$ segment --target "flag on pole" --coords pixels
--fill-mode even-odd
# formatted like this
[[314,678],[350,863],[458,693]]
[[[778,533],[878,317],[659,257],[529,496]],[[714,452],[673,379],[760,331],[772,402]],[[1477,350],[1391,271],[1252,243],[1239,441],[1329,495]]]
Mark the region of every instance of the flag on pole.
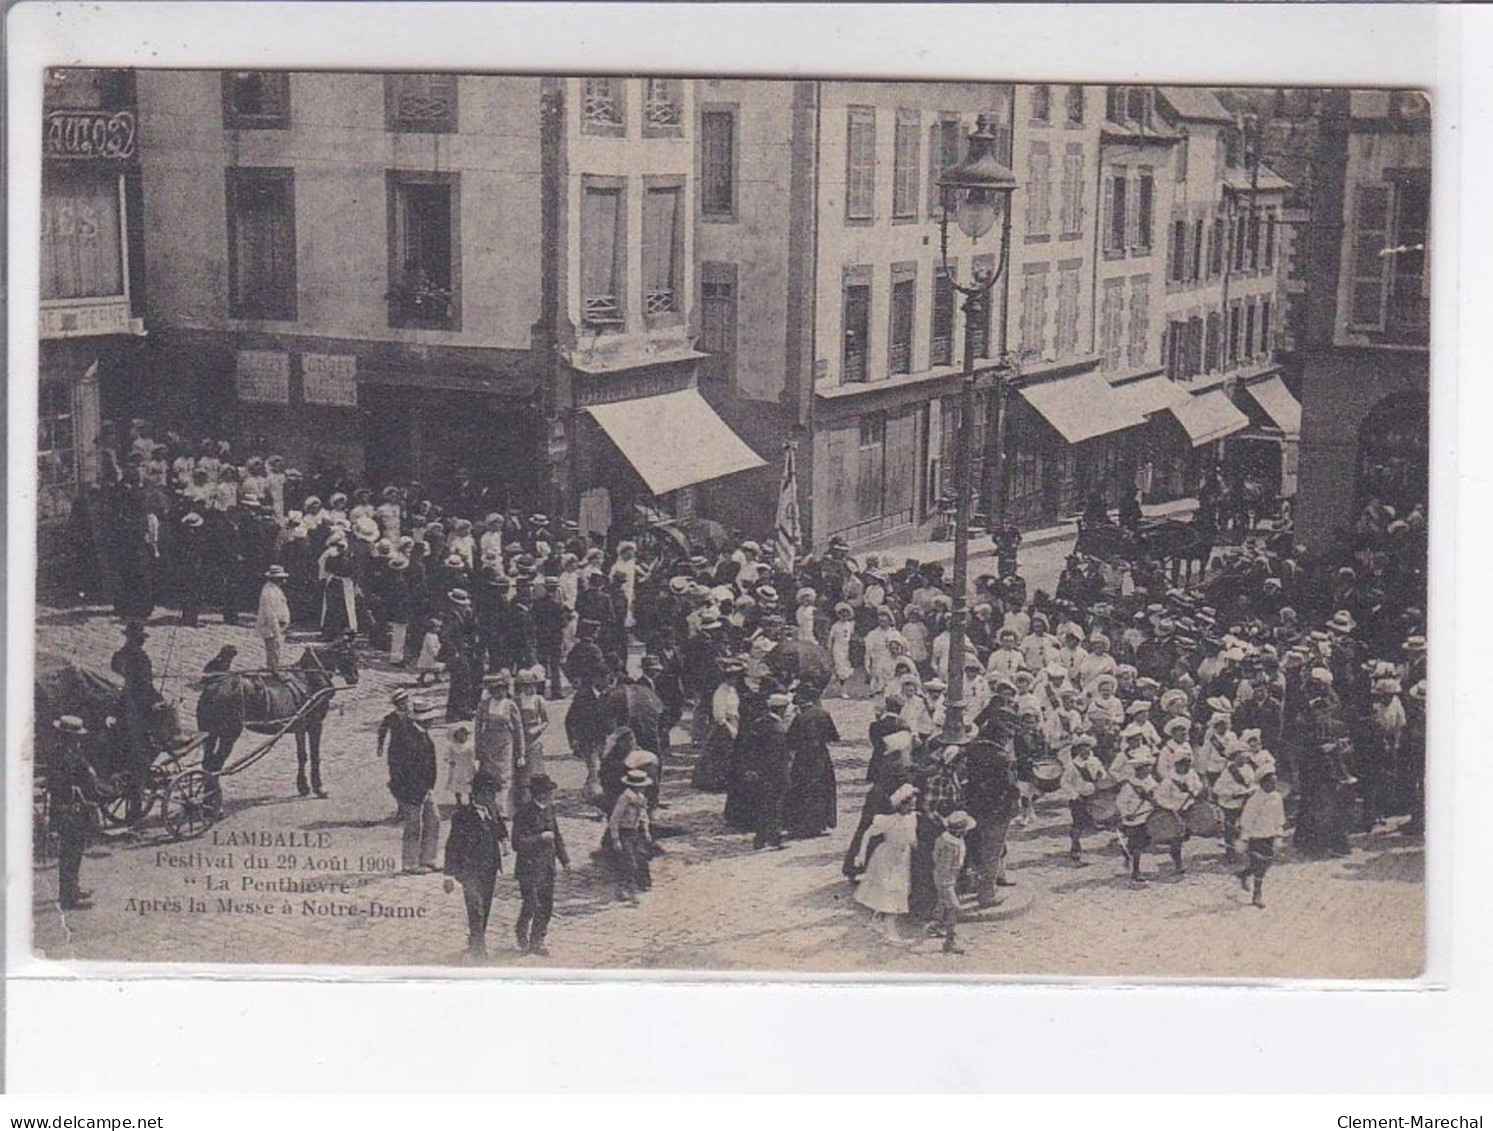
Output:
[[776,564],[778,569],[784,572],[792,572],[802,536],[796,473],[795,444],[784,444],[785,463],[776,516]]

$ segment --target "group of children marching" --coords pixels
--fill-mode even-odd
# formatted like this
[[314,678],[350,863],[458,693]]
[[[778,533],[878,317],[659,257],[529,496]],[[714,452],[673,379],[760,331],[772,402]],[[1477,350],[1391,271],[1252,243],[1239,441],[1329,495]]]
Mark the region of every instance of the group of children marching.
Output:
[[1263,747],[1259,729],[1233,730],[1234,704],[1220,696],[1205,701],[1210,715],[1196,744],[1190,700],[1184,690],[1172,689],[1160,697],[1164,717],[1159,730],[1151,719],[1151,703],[1142,699],[1131,705],[1112,757],[1106,762],[1096,750],[1100,740],[1093,731],[1077,731],[1055,752],[1062,769],[1057,795],[1070,804],[1070,859],[1082,866],[1083,837],[1111,825],[1117,830],[1133,884],[1144,885],[1143,853],[1154,844],[1165,844],[1177,875],[1186,872],[1182,849],[1192,834],[1221,826],[1226,862],[1237,863],[1242,839],[1248,865],[1239,875],[1247,888],[1253,878],[1253,903],[1263,908],[1262,885],[1277,838],[1283,835],[1285,818],[1274,756]]

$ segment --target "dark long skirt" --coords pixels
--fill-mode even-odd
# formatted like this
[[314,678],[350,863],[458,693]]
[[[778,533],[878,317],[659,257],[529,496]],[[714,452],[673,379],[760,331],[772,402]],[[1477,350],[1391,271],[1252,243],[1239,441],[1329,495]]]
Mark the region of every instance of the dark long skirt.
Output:
[[734,741],[726,728],[712,725],[701,747],[701,752],[694,768],[691,784],[695,789],[708,792],[723,792],[729,788],[732,775]]
[[792,762],[784,808],[784,824],[788,835],[799,838],[816,837],[835,827],[837,820],[836,785],[833,766],[827,749],[817,746],[799,752]]

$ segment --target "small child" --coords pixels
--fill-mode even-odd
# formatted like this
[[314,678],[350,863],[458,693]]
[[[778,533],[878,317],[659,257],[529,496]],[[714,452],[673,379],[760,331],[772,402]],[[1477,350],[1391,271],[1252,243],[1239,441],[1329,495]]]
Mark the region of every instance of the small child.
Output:
[[435,617],[431,621],[423,637],[420,652],[416,660],[417,686],[426,686],[428,677],[430,682],[438,683],[443,669],[443,664],[437,659],[440,649],[439,633],[442,626],[441,618]]
[[618,897],[635,905],[638,901],[638,892],[651,889],[649,857],[652,840],[647,801],[643,791],[650,785],[648,774],[640,768],[626,771],[623,780],[624,788],[614,804],[609,821],[611,842],[617,850],[620,870]]
[[1242,888],[1249,891],[1251,878],[1253,882],[1252,906],[1263,909],[1263,880],[1274,858],[1276,842],[1285,832],[1284,799],[1277,789],[1276,773],[1266,772],[1261,775],[1258,782],[1259,788],[1246,802],[1240,818],[1240,833],[1246,843],[1248,865],[1237,875]]
[[527,775],[534,776],[545,774],[545,757],[543,737],[549,726],[549,715],[543,694],[545,671],[538,667],[520,670],[515,678],[516,699],[525,735],[525,754]]
[[447,769],[447,789],[453,794],[456,806],[461,806],[465,799],[470,799],[476,768],[475,756],[470,723],[457,722],[448,734],[446,755]]
[[977,826],[975,820],[961,810],[950,814],[944,821],[944,830],[938,837],[934,847],[934,874],[940,920],[939,925],[944,939],[943,954],[963,955],[965,951],[957,945],[956,928],[961,907],[957,889],[958,880],[966,858],[965,836]]

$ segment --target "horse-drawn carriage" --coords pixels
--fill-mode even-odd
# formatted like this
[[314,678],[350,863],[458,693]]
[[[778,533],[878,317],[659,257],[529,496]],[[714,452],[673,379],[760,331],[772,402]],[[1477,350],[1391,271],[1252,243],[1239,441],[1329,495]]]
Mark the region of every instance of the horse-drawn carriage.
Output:
[[1096,523],[1080,519],[1075,552],[1107,562],[1132,562],[1147,558],[1162,563],[1179,583],[1191,582],[1195,566],[1199,578],[1205,573],[1215,545],[1215,532],[1195,519],[1159,517],[1143,519],[1134,530],[1110,522]]
[[[81,718],[87,733],[83,752],[97,779],[99,821],[107,828],[133,828],[145,824],[158,809],[161,826],[170,839],[200,836],[221,816],[221,778],[240,773],[265,755],[280,737],[292,732],[298,740],[304,781],[305,743],[312,744],[313,773],[318,772],[320,725],[333,694],[341,689],[330,676],[337,669],[356,682],[356,667],[325,668],[318,649],[310,648],[314,666],[286,674],[227,671],[205,675],[197,713],[199,732],[183,733],[175,706],[160,699],[153,704],[141,734],[131,732],[124,688],[107,678],[50,653],[38,653],[35,686],[34,730],[37,774],[34,798],[34,846],[39,856],[50,852],[47,774],[61,759],[63,739],[55,724],[64,714]],[[228,763],[234,740],[246,729],[266,737],[252,751]],[[343,653],[333,648],[334,661]]]

